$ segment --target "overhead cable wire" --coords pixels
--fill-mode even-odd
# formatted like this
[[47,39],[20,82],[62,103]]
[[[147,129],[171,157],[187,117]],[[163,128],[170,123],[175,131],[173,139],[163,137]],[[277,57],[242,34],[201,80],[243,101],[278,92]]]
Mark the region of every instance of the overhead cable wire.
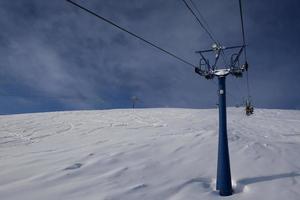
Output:
[[197,21],[200,25],[205,31],[208,35],[212,41],[218,44],[217,40],[213,37],[212,33],[208,30],[199,18],[190,6],[186,1],[187,0],[182,0],[185,5],[192,14],[196,19]]
[[[190,1],[192,5],[195,9],[197,11],[198,15],[202,20],[204,24],[205,25],[206,25],[207,30],[210,32],[214,39],[216,39],[215,35],[210,27],[208,23],[204,17],[201,13],[198,7],[194,1],[192,0],[188,0]],[[219,43],[217,44],[221,43],[217,40],[215,40]]]
[[244,54],[246,62],[247,62],[247,58],[246,47],[245,32],[244,27],[243,12],[241,0],[239,0],[240,17],[241,21],[242,35],[243,45],[245,46],[244,49]]
[[103,17],[88,9],[70,0],[65,0],[68,2],[79,8],[96,17],[119,29],[120,30],[142,41],[159,50],[180,61],[194,68],[196,67],[195,65],[181,58],[173,53],[170,52],[149,41],[138,35],[120,26],[114,22],[104,17]]
[[[245,62],[247,65],[247,57],[246,44],[245,33],[244,24],[243,13],[242,2],[243,1],[239,0],[239,4],[240,16],[241,21],[242,35],[243,45],[245,46],[244,49],[244,54]],[[246,80],[247,90],[248,100],[250,100],[250,95],[249,78],[249,73],[247,69],[246,76]]]
[[[193,10],[188,4],[185,0],[183,0],[186,6],[194,16],[203,29],[205,30],[213,42],[217,44],[217,45],[221,45],[220,41],[216,39],[215,35],[214,34],[209,25],[202,14],[201,13],[196,4],[193,0],[188,0],[192,3],[191,4],[197,12],[197,14],[193,11]],[[221,56],[225,66],[227,66],[228,65],[225,54],[223,50],[221,50]],[[201,20],[204,22],[202,24]],[[196,15],[198,14],[198,16]],[[200,19],[198,18],[202,18]]]

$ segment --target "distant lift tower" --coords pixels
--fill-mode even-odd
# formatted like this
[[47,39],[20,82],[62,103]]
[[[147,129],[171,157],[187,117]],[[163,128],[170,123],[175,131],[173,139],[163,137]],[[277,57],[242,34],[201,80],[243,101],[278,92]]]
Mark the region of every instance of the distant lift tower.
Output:
[[[207,79],[212,79],[217,76],[218,80],[219,110],[219,137],[218,154],[217,173],[217,177],[216,188],[222,196],[227,196],[232,195],[233,190],[232,189],[230,163],[228,143],[227,132],[226,107],[226,76],[231,75],[238,77],[242,77],[244,71],[246,71],[248,67],[248,64],[239,65],[239,58],[245,47],[245,45],[239,46],[227,47],[223,47],[218,44],[213,44],[212,49],[208,50],[200,51],[195,52],[199,53],[201,57],[200,62],[200,67],[195,68],[195,72],[201,76],[203,76]],[[218,70],[216,66],[222,53],[224,56],[224,51],[229,50],[229,49],[233,50],[235,49],[239,49],[238,53],[232,54],[230,64],[224,68],[219,69]],[[205,54],[210,52],[215,53],[215,57],[214,64],[211,66],[208,59],[206,59]]]
[[139,98],[135,96],[132,96],[131,100],[132,102],[132,107],[133,109],[136,108],[136,104],[139,100]]

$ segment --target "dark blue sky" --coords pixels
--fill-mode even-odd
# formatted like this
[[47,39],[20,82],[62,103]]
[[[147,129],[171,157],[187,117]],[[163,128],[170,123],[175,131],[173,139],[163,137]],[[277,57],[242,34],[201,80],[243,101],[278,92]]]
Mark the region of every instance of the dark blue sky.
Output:
[[[194,73],[193,69],[129,36],[62,0],[43,1],[39,0],[0,0],[0,114],[82,109],[127,108],[131,106],[130,98],[135,95],[140,98],[139,107],[169,107],[210,108],[215,106],[217,99],[216,86],[212,81],[208,81]],[[300,11],[300,2],[296,0],[266,0],[244,0],[244,8],[246,35],[248,45],[248,58],[250,65],[249,77],[253,102],[259,108],[300,109],[300,58],[298,54],[300,47]],[[77,0],[75,1],[114,21],[166,49],[195,64],[199,63],[199,57],[194,51],[209,48],[212,44],[208,37],[185,7],[181,0]],[[225,46],[241,44],[241,41],[238,0],[194,0],[217,38]],[[242,103],[246,93],[245,79],[227,78],[228,104],[231,106]]]

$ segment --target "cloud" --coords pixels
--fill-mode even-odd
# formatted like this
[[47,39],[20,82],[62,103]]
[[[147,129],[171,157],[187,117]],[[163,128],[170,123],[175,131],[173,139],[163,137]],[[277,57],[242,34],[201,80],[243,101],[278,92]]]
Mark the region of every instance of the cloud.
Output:
[[[23,103],[16,103],[14,111],[1,107],[6,113],[23,111],[26,106],[25,112],[40,110],[75,109],[84,109],[130,107],[130,96],[137,95],[142,100],[139,106],[154,107],[159,106],[182,107],[213,107],[216,102],[216,84],[205,80],[194,73],[193,69],[125,34],[96,18],[61,0],[43,2],[38,0],[0,1],[0,25],[2,29],[0,36],[1,70],[0,74],[1,92],[24,99]],[[300,96],[297,92],[299,83],[299,58],[297,57],[299,38],[296,33],[299,29],[298,14],[294,12],[297,2],[292,0],[292,4],[276,1],[272,4],[255,0],[245,2],[245,15],[247,40],[249,44],[248,52],[250,65],[250,79],[252,96],[257,106],[275,108],[299,108],[298,100]],[[196,64],[199,62],[199,57],[194,51],[209,48],[212,43],[205,33],[186,9],[181,1],[167,0],[148,1],[144,0],[104,1],[91,0],[78,2],[168,50]],[[218,39],[225,45],[239,44],[241,40],[237,1],[213,1],[196,1],[200,10]],[[228,105],[240,104],[245,96],[245,80],[237,80],[228,76]],[[13,97],[0,100],[7,106]],[[38,102],[34,96],[44,96]],[[275,94],[273,88],[279,88]],[[45,99],[51,98],[50,102]]]

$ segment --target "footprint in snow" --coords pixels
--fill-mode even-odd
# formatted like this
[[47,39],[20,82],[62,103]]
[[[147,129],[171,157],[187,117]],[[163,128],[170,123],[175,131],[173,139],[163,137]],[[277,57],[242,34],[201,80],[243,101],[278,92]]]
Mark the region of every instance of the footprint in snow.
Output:
[[76,163],[64,169],[65,170],[73,170],[78,169],[84,164],[78,163]]

